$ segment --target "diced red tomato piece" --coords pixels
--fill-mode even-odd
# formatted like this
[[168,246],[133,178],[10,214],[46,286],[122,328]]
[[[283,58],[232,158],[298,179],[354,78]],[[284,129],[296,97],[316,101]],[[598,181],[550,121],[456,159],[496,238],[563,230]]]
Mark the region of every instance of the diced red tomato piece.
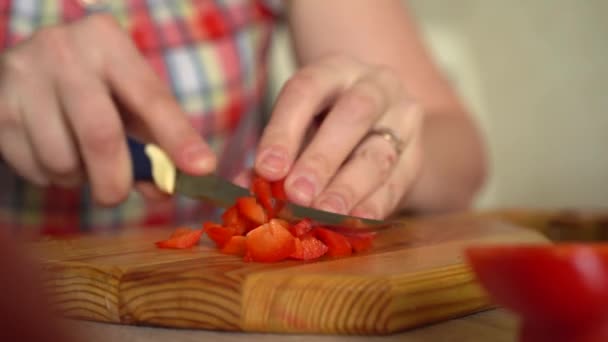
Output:
[[245,256],[245,260],[261,262],[276,262],[288,258],[295,250],[295,239],[288,230],[280,223],[273,220],[254,229],[247,234],[246,247],[247,251]]
[[186,231],[180,228],[180,233],[176,236],[171,237],[167,240],[159,241],[155,243],[157,247],[161,248],[176,249],[183,249],[192,247],[196,245],[200,240],[203,230],[199,229],[193,229],[189,232],[184,232]]
[[312,230],[314,236],[323,242],[328,248],[327,255],[334,257],[350,256],[352,253],[352,248],[347,238],[343,235],[338,233],[321,227],[317,227]]
[[261,177],[256,175],[253,178],[251,185],[251,190],[254,195],[259,203],[263,206],[267,213],[269,218],[272,218],[274,215],[274,209],[272,199],[272,195],[270,183]]
[[181,236],[192,232],[193,230],[192,228],[186,227],[179,227],[171,234],[170,238],[173,238]]
[[287,196],[284,187],[284,182],[285,178],[280,180],[276,181],[270,183],[270,184],[272,195],[275,199],[278,199],[284,201],[288,201]]
[[244,256],[246,249],[246,236],[240,236],[236,235],[231,237],[229,241],[221,248],[221,252],[225,254],[235,255],[240,256]]
[[290,227],[291,232],[295,237],[299,237],[304,235],[311,231],[314,227],[313,222],[311,219],[306,218],[297,222],[297,223]]
[[519,315],[522,323],[520,342],[569,341],[608,341],[608,244],[560,244],[562,245],[480,246],[467,249],[466,254],[479,282],[493,298],[495,303],[499,304]]
[[351,246],[354,252],[357,253],[363,252],[370,249],[373,243],[374,235],[370,234],[357,234],[353,235],[345,235]]
[[264,209],[257,201],[254,197],[244,197],[237,199],[237,204],[239,213],[249,220],[259,225],[266,223],[268,219],[267,215]]
[[249,221],[239,213],[237,206],[232,206],[225,211],[222,215],[222,221],[224,226],[231,226],[235,228],[237,235],[242,235],[246,232],[256,227],[257,225]]
[[207,234],[211,240],[213,240],[218,247],[224,246],[230,239],[230,238],[236,234],[236,228],[229,226],[225,227],[221,225],[214,223],[210,222],[206,222],[204,225],[204,229]]
[[291,258],[302,260],[311,260],[316,259],[324,255],[328,251],[328,247],[319,240],[310,234],[308,234],[296,239],[295,238],[296,246],[295,252],[290,255]]

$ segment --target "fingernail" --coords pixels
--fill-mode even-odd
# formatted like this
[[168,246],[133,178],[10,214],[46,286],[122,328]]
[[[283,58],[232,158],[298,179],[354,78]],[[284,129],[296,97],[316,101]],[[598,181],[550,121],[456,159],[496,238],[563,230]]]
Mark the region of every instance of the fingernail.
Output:
[[199,173],[207,173],[211,172],[215,169],[215,165],[216,161],[214,156],[209,149],[205,146],[200,144],[196,144],[188,148],[185,153],[186,159],[189,164],[193,166],[193,171]]
[[320,202],[319,209],[339,214],[346,214],[346,204],[341,196],[333,195],[329,195]]
[[258,161],[258,166],[262,172],[265,172],[274,175],[280,174],[284,173],[287,165],[287,159],[286,152],[280,148],[272,147],[265,150],[261,153],[261,157],[259,163]]
[[315,183],[309,177],[305,176],[300,176],[293,182],[291,188],[291,192],[297,204],[305,205],[309,205],[315,195],[316,189]]

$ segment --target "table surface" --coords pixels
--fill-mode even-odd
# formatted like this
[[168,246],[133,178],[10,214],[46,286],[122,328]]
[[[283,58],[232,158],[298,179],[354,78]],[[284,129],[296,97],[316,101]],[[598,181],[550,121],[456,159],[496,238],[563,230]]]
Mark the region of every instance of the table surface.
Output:
[[[358,337],[352,336],[314,335],[314,341],[325,342],[360,341],[375,341],[379,342],[402,341],[456,341],[460,342],[475,341],[510,342],[516,342],[517,322],[514,316],[502,309],[495,309],[439,323],[393,335],[373,337],[365,336]],[[151,327],[118,325],[71,320],[67,323],[73,333],[80,335],[81,339],[92,342],[111,341],[118,342],[123,341],[140,342],[173,341],[177,342],[202,341],[233,342],[259,340],[271,342],[275,341],[296,342],[310,341],[313,335],[292,335],[222,332],[197,330],[170,329]]]

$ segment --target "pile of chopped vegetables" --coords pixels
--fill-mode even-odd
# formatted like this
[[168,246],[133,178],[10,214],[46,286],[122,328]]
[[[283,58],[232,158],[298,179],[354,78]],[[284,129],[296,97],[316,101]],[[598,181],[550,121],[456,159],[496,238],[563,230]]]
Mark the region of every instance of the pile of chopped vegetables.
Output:
[[221,217],[222,223],[205,222],[202,229],[179,228],[166,240],[155,243],[160,248],[188,248],[198,244],[202,234],[206,233],[222,253],[244,257],[244,261],[265,262],[275,262],[287,259],[308,260],[316,259],[325,255],[331,257],[341,257],[364,251],[371,247],[374,235],[366,234],[346,235],[327,229],[309,218],[294,222],[289,222],[275,217],[287,199],[284,190],[283,181],[269,182],[259,176],[255,176],[251,185],[252,196],[239,198],[235,204],[224,212]]

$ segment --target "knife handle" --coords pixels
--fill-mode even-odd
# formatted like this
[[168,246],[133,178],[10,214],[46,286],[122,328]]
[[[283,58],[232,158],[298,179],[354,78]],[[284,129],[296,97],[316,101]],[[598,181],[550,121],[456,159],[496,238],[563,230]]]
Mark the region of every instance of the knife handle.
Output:
[[132,173],[134,181],[151,181],[161,190],[167,193],[173,193],[175,185],[176,169],[168,156],[157,146],[153,144],[144,144],[130,137],[127,137],[127,143],[130,154],[132,165]]

